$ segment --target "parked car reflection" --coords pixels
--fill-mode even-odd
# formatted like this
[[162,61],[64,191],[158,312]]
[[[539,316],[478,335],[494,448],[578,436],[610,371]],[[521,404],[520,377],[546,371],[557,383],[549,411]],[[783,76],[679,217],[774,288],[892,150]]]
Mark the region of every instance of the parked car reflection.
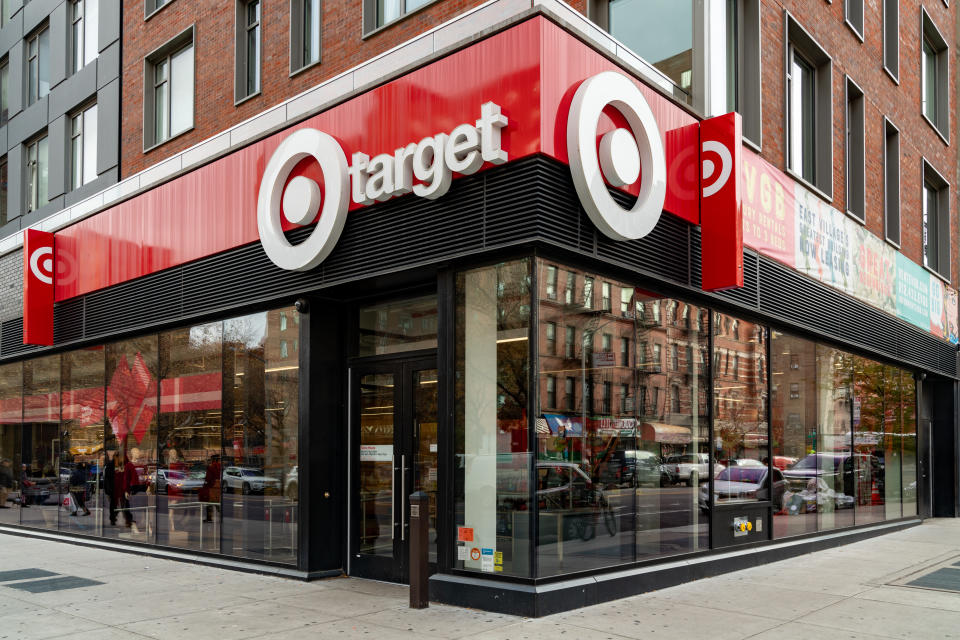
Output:
[[224,470],[223,483],[224,488],[230,492],[243,494],[275,492],[279,492],[281,484],[279,480],[265,475],[262,469],[247,467],[230,466]]
[[[714,497],[716,502],[757,501],[771,500],[771,494],[767,476],[771,470],[764,466],[745,465],[728,467],[719,473],[714,480]],[[786,485],[783,475],[778,468],[772,468],[772,498],[775,510],[779,511],[782,507]],[[699,504],[702,511],[709,510],[708,485],[704,485],[701,489],[699,496]]]
[[794,490],[791,482],[783,495],[783,511],[789,515],[796,515],[805,513],[830,512],[839,509],[854,508],[855,498],[842,492],[838,492],[832,489],[822,477],[808,479],[806,487],[799,491]]

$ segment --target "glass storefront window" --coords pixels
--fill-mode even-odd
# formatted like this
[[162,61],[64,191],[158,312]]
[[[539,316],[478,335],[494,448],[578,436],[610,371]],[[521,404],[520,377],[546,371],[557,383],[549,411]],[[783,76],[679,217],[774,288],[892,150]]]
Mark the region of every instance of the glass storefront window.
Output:
[[60,355],[54,355],[25,361],[23,368],[23,402],[22,449],[23,463],[27,465],[26,478],[30,485],[27,490],[31,508],[21,512],[21,524],[52,529],[58,529],[61,495],[67,494],[69,477],[61,477],[59,462],[61,448],[60,431]]
[[152,487],[157,495],[157,544],[216,552],[219,548],[221,473],[222,331],[222,323],[211,323],[161,333],[159,337],[160,407],[157,468]]
[[156,501],[155,490],[157,438],[158,347],[157,335],[153,334],[106,345],[106,409],[107,427],[105,437],[104,492],[108,497],[107,522],[104,526],[104,536],[150,543],[155,542],[156,524]]
[[61,383],[62,387],[61,432],[64,439],[61,449],[60,470],[61,479],[65,479],[76,508],[61,513],[60,529],[89,534],[101,534],[105,510],[110,508],[104,494],[103,475],[105,395],[104,380],[105,363],[103,346],[93,346],[64,353],[61,358]]
[[659,70],[687,93],[691,93],[693,78],[694,0],[610,0],[608,20],[610,33],[645,60]]
[[358,356],[372,356],[435,348],[437,344],[438,324],[437,299],[435,295],[408,300],[392,302],[359,308],[359,347]]
[[0,524],[18,524],[20,520],[20,504],[25,494],[22,481],[25,476],[26,469],[22,466],[21,453],[22,431],[21,427],[22,419],[22,363],[19,362],[0,366],[0,507],[8,507],[4,509],[0,508]]
[[911,373],[907,371],[901,371],[902,428],[902,517],[909,517],[918,515],[917,495],[918,487],[917,464],[917,403],[915,382]]
[[[297,558],[298,502],[299,354],[296,329],[299,324],[298,311],[290,307],[226,320],[223,324],[223,377],[222,482],[220,487],[222,506],[222,552],[226,554],[293,564]],[[209,502],[215,502],[216,492],[210,487]],[[284,318],[295,318],[285,325]]]
[[816,349],[818,430],[815,447],[808,456],[797,463],[793,469],[816,470],[818,481],[818,496],[824,504],[824,508],[818,510],[818,529],[822,530],[854,526],[854,501],[858,492],[852,455],[852,419],[854,415],[852,381],[852,368],[853,356],[845,352],[818,344]]
[[770,500],[778,511],[782,505],[785,483],[777,467],[770,468],[768,459],[769,427],[767,420],[767,369],[766,365],[767,329],[761,325],[738,319],[715,311],[713,329],[714,361],[716,365],[713,372],[714,394],[714,442],[716,462],[714,484],[715,499],[717,503]]
[[901,371],[896,367],[884,366],[884,402],[882,448],[883,455],[881,459],[884,490],[885,519],[895,519],[901,517],[902,487],[901,483],[902,461],[902,402]]
[[468,547],[455,563],[455,568],[529,577],[531,573],[530,542],[530,472],[528,396],[531,264],[526,259],[458,273],[456,288],[456,337],[454,465],[455,521],[458,527],[468,530],[474,548],[491,550],[491,554],[471,558]]
[[786,484],[780,509],[774,511],[773,536],[779,538],[818,531],[818,512],[823,511],[831,501],[829,492],[819,490],[822,479],[818,471],[817,456],[817,420],[816,343],[775,331],[771,335],[772,407],[772,427],[771,431],[772,465],[783,473]]
[[885,517],[884,456],[884,440],[886,405],[888,401],[885,395],[885,368],[882,364],[856,355],[853,359],[853,387],[854,391],[853,408],[853,469],[857,499],[855,524],[864,524],[883,521]]

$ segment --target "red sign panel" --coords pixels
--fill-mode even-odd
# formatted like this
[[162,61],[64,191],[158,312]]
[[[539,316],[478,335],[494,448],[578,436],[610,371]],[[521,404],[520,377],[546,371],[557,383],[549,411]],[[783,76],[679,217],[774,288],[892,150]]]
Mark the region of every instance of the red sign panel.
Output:
[[731,113],[700,122],[700,137],[702,175],[701,184],[702,276],[702,289],[709,291],[715,291],[743,286],[742,173],[740,169],[742,162],[742,123],[740,114]]
[[23,269],[24,277],[23,294],[24,304],[23,327],[23,340],[24,344],[53,346],[54,276],[55,269],[54,246],[54,234],[32,229],[26,229],[24,238]]

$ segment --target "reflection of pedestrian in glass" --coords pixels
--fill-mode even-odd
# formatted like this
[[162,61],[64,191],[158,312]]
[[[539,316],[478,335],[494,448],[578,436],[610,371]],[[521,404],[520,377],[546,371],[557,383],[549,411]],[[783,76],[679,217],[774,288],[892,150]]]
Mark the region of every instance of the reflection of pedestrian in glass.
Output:
[[8,496],[14,485],[13,474],[11,466],[11,462],[7,457],[0,461],[0,508],[5,509],[9,508],[7,505]]
[[[202,490],[203,495],[199,496],[202,502],[213,503],[219,503],[220,499],[221,481],[221,467],[219,455],[215,454],[210,457],[205,476],[204,483]],[[214,506],[209,504],[204,507],[204,521],[209,522],[213,521]]]
[[119,456],[115,451],[112,455],[108,455],[104,470],[104,483],[103,490],[107,497],[109,504],[109,519],[111,526],[115,526],[116,522],[118,501],[119,497],[115,489],[116,473],[116,467],[119,460]]
[[86,463],[80,462],[76,466],[70,477],[70,491],[77,508],[71,515],[76,516],[80,514],[82,510],[84,516],[89,516],[91,513],[86,505],[86,490],[87,470]]
[[130,493],[137,482],[138,477],[136,470],[127,457],[125,453],[115,455],[114,489],[115,499],[123,513],[126,527],[131,527],[133,523],[133,517],[130,511]]
[[21,505],[23,507],[29,507],[31,499],[27,490],[35,484],[29,480],[27,476],[27,464],[22,464],[20,479]]

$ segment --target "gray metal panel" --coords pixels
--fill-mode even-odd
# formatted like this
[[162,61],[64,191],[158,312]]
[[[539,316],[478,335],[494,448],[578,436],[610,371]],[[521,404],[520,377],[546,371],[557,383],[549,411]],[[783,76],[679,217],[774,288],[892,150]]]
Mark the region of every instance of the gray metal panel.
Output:
[[51,14],[56,7],[56,5],[64,0],[32,0],[24,6],[23,17],[23,27],[25,35],[32,31],[45,19]]
[[65,194],[65,206],[69,207],[100,191],[117,182],[119,173],[119,168],[115,166],[100,174],[96,179]]
[[68,48],[67,3],[63,2],[50,15],[50,29],[50,86],[54,87],[66,79],[68,64]]
[[11,118],[7,126],[8,130],[8,148],[18,145],[44,129],[48,123],[48,96],[45,96],[15,116]]
[[9,51],[9,89],[8,94],[9,110],[9,114],[11,118],[23,109],[23,96],[25,85],[23,76],[24,56],[24,43],[22,39],[14,44]]
[[5,125],[0,128],[0,155],[5,154],[8,148],[7,143],[7,126]]
[[49,123],[48,130],[48,195],[52,198],[63,194],[68,188],[67,176],[70,168],[66,159],[70,156],[67,141],[67,116],[61,116]]
[[117,165],[119,161],[120,82],[118,78],[97,92],[97,137],[97,173],[100,174]]
[[78,106],[96,94],[97,64],[92,64],[84,67],[61,83],[49,95],[49,118],[53,119],[70,112]]
[[98,45],[101,52],[113,43],[119,41],[121,24],[121,4],[120,0],[100,0],[99,5],[98,40]]
[[121,49],[120,42],[117,41],[101,51],[95,64],[97,71],[97,89],[101,88],[113,80],[119,78],[120,70],[120,57]]
[[18,13],[11,17],[10,21],[0,30],[0,55],[6,54],[12,46],[22,39],[23,34],[22,29],[22,13]]
[[21,215],[24,209],[23,204],[23,147],[18,144],[8,149],[8,216],[12,217]]

